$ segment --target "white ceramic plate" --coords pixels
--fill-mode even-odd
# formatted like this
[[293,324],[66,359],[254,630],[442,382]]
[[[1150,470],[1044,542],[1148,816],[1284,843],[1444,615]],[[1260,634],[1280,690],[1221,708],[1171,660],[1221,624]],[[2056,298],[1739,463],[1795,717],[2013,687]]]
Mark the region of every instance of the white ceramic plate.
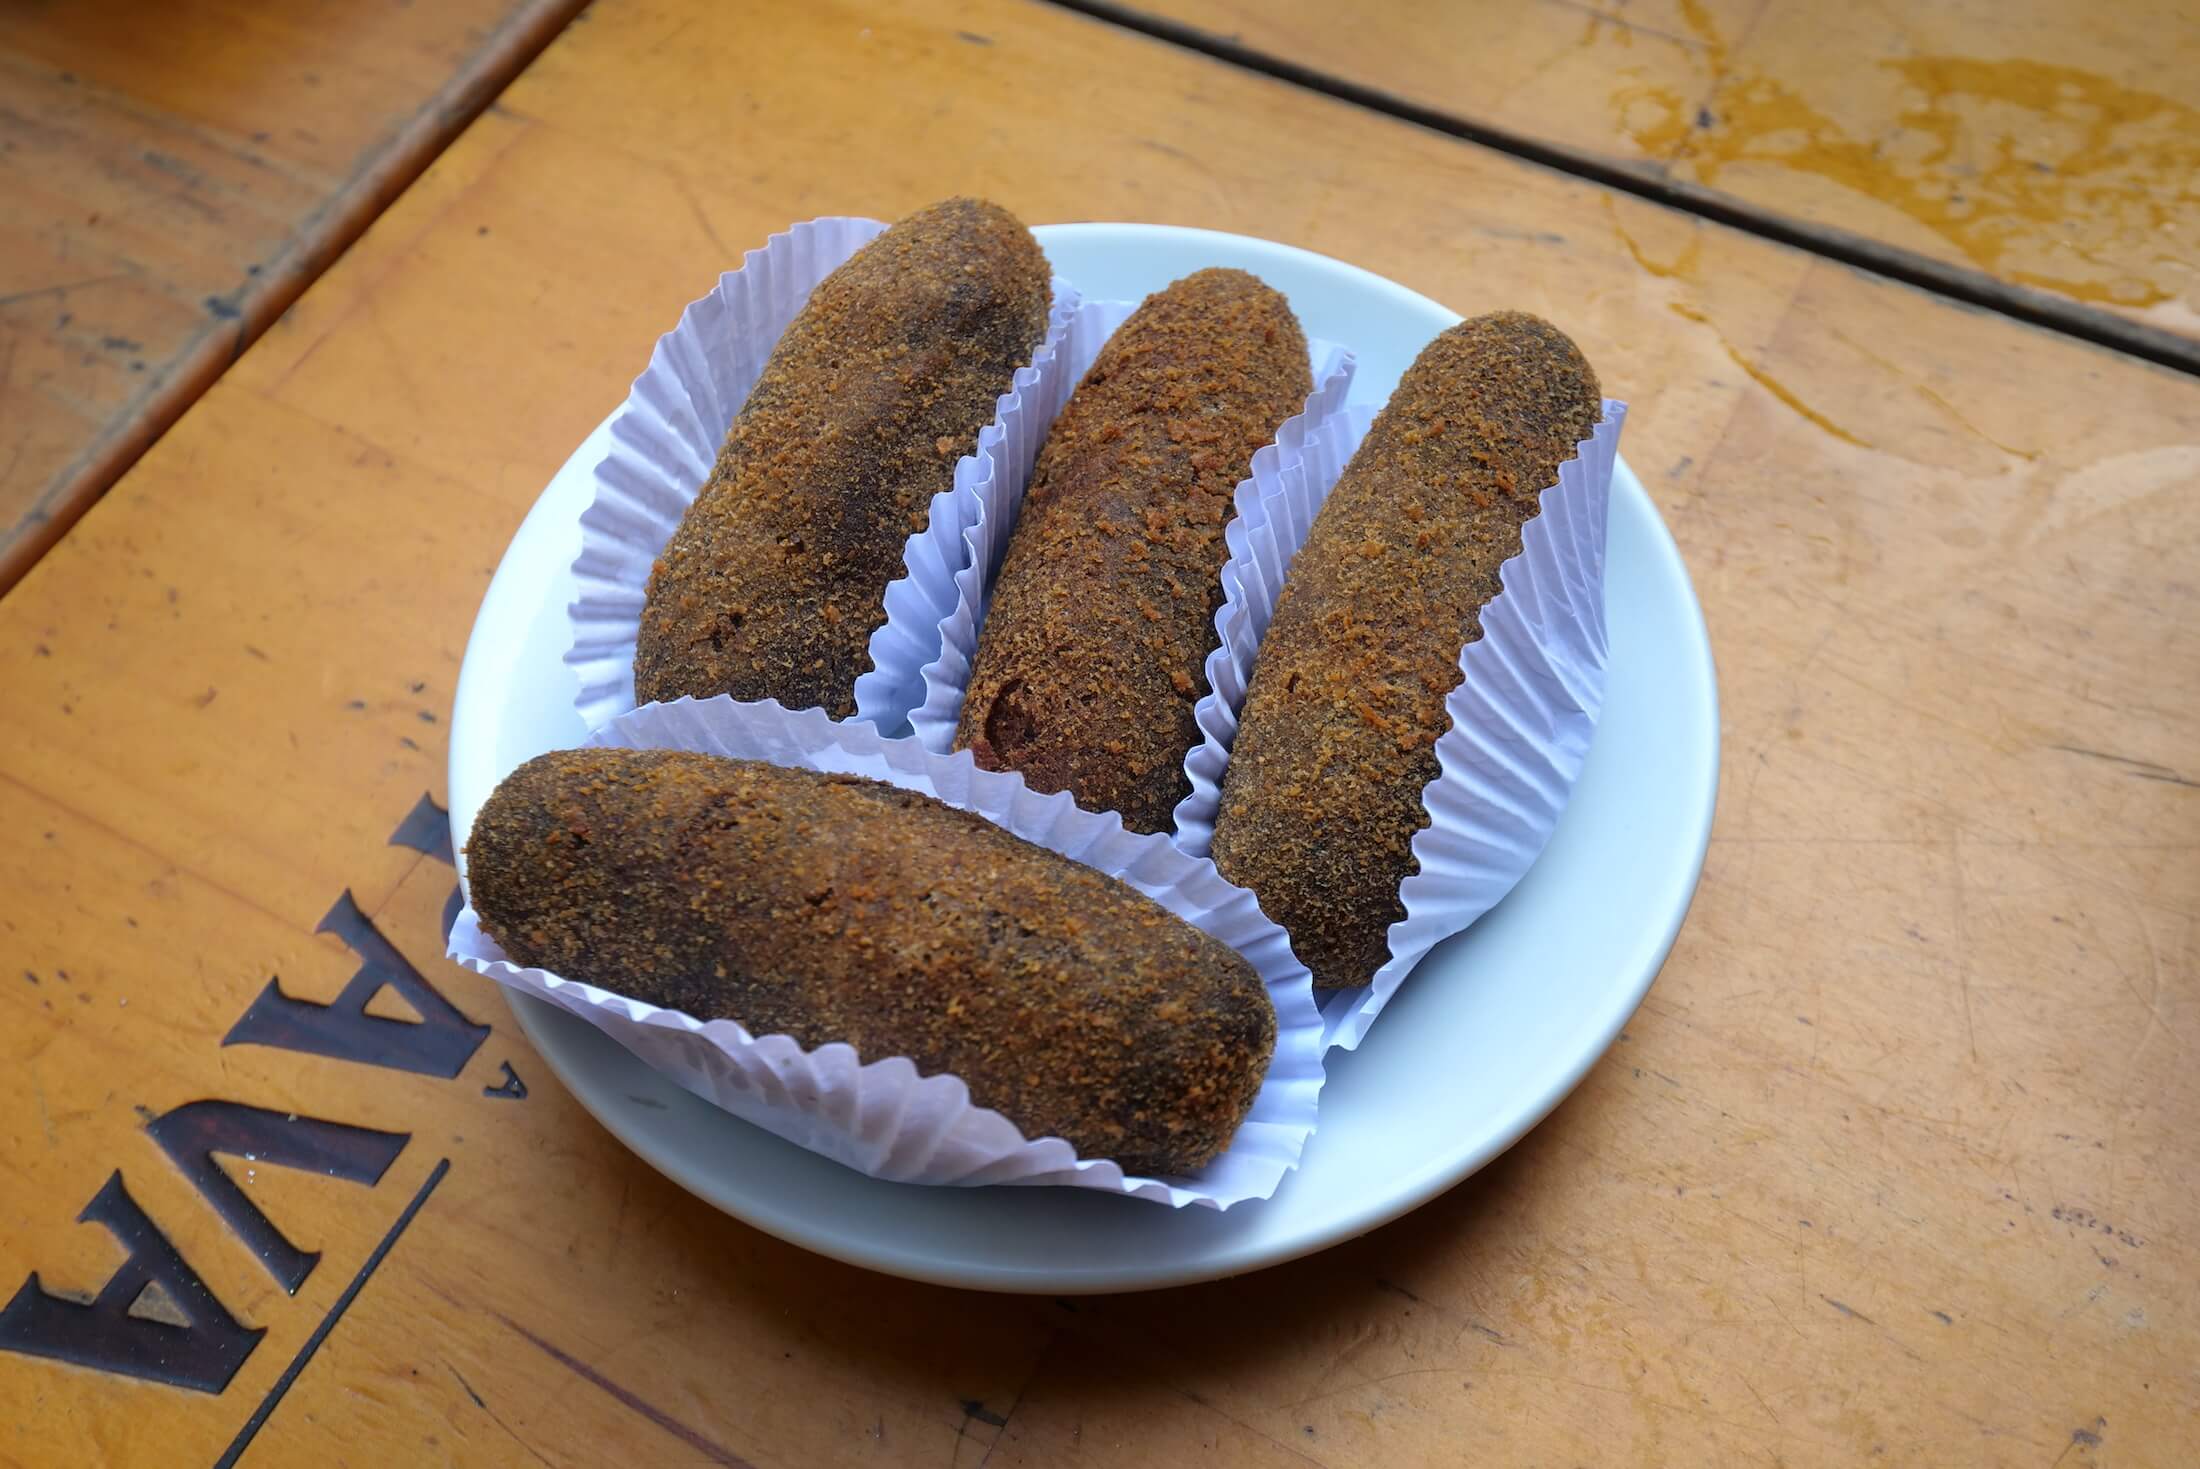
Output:
[[[1572,801],[1543,857],[1498,909],[1427,955],[1356,1052],[1331,1051],[1319,1126],[1300,1168],[1268,1202],[1181,1211],[1081,1190],[925,1188],[874,1181],[764,1133],[677,1088],[586,1024],[532,998],[509,997],[522,1028],[573,1093],[614,1135],[684,1188],[757,1228],[821,1253],[889,1273],[956,1286],[1049,1293],[1145,1289],[1240,1273],[1316,1251],[1396,1218],[1481,1168],[1555,1108],[1609,1046],[1646,992],[1682,924],[1704,858],[1716,793],[1718,729],[1714,673],[1702,616],[1674,544],[1638,479],[1622,461],[1613,486],[1607,579],[1611,664],[1602,724]],[[461,840],[496,780],[529,756],[583,741],[571,676],[562,663],[578,518],[606,435],[600,426],[557,473],[517,533],[488,590],[470,640],[455,699],[450,768],[452,823]],[[1054,268],[1092,296],[1135,300],[1204,265],[1242,266],[1287,293],[1308,334],[1349,343],[1360,353],[1354,401],[1382,402],[1423,345],[1458,315],[1400,286],[1347,264],[1262,240],[1184,228],[1092,223],[1037,228]]]

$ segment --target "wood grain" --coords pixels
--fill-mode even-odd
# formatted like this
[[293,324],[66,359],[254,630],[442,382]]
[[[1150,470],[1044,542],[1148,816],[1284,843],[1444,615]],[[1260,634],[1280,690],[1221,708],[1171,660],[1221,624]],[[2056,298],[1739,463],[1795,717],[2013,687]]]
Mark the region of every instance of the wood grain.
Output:
[[[725,9],[694,0],[605,0],[550,48],[0,605],[0,935],[0,1294],[36,1271],[49,1291],[96,1292],[122,1255],[76,1213],[114,1171],[230,1311],[268,1335],[219,1396],[0,1352],[0,1463],[214,1463],[443,1159],[451,1164],[240,1462],[538,1464],[1383,1465],[1419,1462],[2158,1465],[2192,1462],[2200,1360],[2200,924],[2200,673],[2192,561],[2200,546],[2200,385],[1041,6],[1001,0]],[[442,775],[444,712],[473,613],[505,541],[550,473],[613,403],[678,308],[772,228],[829,210],[893,214],[968,188],[1038,221],[1115,217],[1249,230],[1359,262],[1467,311],[1519,305],[1559,320],[1633,406],[1626,443],[1696,575],[1720,664],[1726,770],[1704,886],[1671,960],[1622,1041],[1550,1120],[1477,1179],[1376,1234],[1284,1268],[1192,1289],[1063,1302],[979,1296],[900,1283],[823,1261],[725,1219],[666,1183],[589,1121],[529,1049],[489,984],[437,959],[450,868],[388,838]],[[359,960],[317,926],[343,891],[488,1037],[453,1080],[219,1041],[272,975],[305,999],[334,997]],[[147,1115],[210,1096],[411,1135],[376,1186],[234,1160],[231,1171],[318,1268],[290,1298],[144,1134]],[[509,1061],[527,1098],[487,1097]]]
[[2045,0],[1987,7],[1961,0],[1895,11],[1873,5],[1829,9],[1795,0],[1540,0],[1524,5],[1415,0],[1362,8],[1298,0],[1098,0],[1098,10],[1168,22],[1455,119],[1642,172],[1688,198],[1725,202],[1815,231],[1835,249],[1863,241],[2000,286],[2001,298],[2114,333],[2188,363],[2200,364],[2200,92],[2200,19],[2164,0],[2125,0],[2080,11]]
[[472,0],[432,4],[324,0],[273,7],[232,0],[191,0],[149,8],[122,0],[0,7],[0,194],[11,204],[0,224],[0,591],[4,591],[355,236],[578,7],[582,0]]

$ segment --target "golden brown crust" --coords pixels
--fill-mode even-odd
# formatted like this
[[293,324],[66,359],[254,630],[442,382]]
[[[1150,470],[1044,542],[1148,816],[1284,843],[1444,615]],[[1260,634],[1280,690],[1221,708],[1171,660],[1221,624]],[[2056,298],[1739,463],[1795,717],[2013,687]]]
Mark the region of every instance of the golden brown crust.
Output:
[[1242,271],[1209,268],[1150,296],[1108,341],[1042,445],[980,636],[956,741],[986,769],[1018,769],[1038,791],[1068,790],[1087,809],[1119,811],[1132,831],[1166,832],[1189,784],[1181,762],[1200,736],[1192,715],[1211,650],[1232,497],[1253,456],[1312,390],[1305,337],[1284,296]]
[[514,960],[702,1018],[734,1018],[754,1034],[787,1033],[806,1047],[845,1041],[867,1060],[906,1054],[924,1074],[951,1072],[1030,1136],[1062,1135],[1085,1157],[1111,1157],[1136,1173],[1195,1172],[1225,1147],[1251,1107],[1275,1043],[1276,1017],[1261,980],[1244,958],[1123,883],[1015,837],[975,815],[879,782],[680,752],[584,750],[541,755],[505,778],[482,809],[467,848],[470,895],[485,929]]
[[634,666],[639,701],[729,693],[740,699],[776,698],[791,708],[822,706],[837,719],[854,713],[853,683],[869,667],[868,640],[885,619],[884,590],[901,572],[905,539],[924,526],[932,496],[951,485],[954,468],[1045,334],[1050,292],[1047,261],[1027,229],[1009,212],[982,200],[952,199],[913,214],[874,239],[819,284],[777,345],[728,434],[711,475],[652,569]]
[[1460,680],[1460,649],[1481,637],[1481,609],[1500,592],[1499,567],[1521,549],[1521,528],[1602,414],[1597,377],[1574,343],[1549,323],[1521,312],[1500,312],[1456,325],[1424,348],[1337,483],[1293,563],[1259,654],[1225,778],[1211,852],[1223,875],[1255,892],[1266,915],[1284,927],[1321,989],[1365,984],[1387,958],[1387,928],[1405,916],[1398,887],[1416,868],[1410,845],[1427,820],[1421,792],[1439,771],[1433,745],[1449,726],[1443,702]]

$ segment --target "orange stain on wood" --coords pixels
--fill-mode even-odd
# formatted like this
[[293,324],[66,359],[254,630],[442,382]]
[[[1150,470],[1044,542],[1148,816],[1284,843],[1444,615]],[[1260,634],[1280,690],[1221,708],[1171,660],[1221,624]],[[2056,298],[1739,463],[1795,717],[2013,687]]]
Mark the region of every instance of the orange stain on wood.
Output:
[[[1756,362],[1736,348],[1708,314],[1687,302],[1669,301],[1666,309],[1685,320],[1710,327],[1729,359],[1748,376],[1803,419],[1836,438],[1857,447],[1871,450],[1874,446],[1816,410]],[[1614,231],[1637,266],[1647,274],[1660,279],[1694,281],[1704,238],[1700,229],[1691,231],[1687,244],[1672,261],[1661,261],[1646,252],[1635,238],[1620,225],[1609,194],[1603,202]]]
[[[1642,87],[1619,90],[1612,102],[1621,128],[1647,156],[1669,158],[1696,181],[1747,195],[1748,183],[1725,176],[1743,166],[1770,165],[1809,173],[1898,210],[1989,274],[2094,304],[2140,309],[2172,300],[2178,292],[2164,282],[2200,256],[2200,112],[2162,95],[2127,88],[2094,73],[2028,60],[1985,61],[1953,56],[1922,56],[1877,62],[1901,78],[1906,100],[1889,128],[1874,137],[1852,133],[1787,80],[1759,73],[1722,86],[1701,118],[1670,88]],[[2157,261],[2163,272],[2133,266],[2134,257]]]
[[1843,442],[1869,450],[1873,445],[1842,427],[1811,407],[1794,392],[1733,345],[1707,314],[1684,303],[1670,302],[1667,309],[1683,319],[1710,327],[1729,359],[1749,377],[1791,410],[1811,424]]
[[2171,0],[2126,0],[2082,12],[2056,0],[2012,0],[1991,13],[1946,5],[1858,10],[1807,6],[1798,0],[1551,0],[1511,7],[1406,0],[1355,9],[1313,0],[1145,0],[1143,8],[1460,119],[1596,158],[1661,171],[1779,217],[1863,237],[2003,283],[2196,339],[2200,331],[2200,35]]

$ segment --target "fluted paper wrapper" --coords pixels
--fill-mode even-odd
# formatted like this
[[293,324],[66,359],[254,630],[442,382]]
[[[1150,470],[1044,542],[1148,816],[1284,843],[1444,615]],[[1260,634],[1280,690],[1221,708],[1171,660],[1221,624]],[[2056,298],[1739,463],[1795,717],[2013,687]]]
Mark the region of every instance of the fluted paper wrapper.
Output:
[[1067,796],[1032,793],[1018,775],[976,770],[969,755],[938,756],[908,738],[886,738],[867,722],[831,722],[821,710],[787,711],[774,702],[740,703],[723,697],[647,705],[612,720],[589,738],[597,746],[688,750],[880,779],[976,812],[1020,837],[1119,878],[1245,956],[1263,979],[1279,1019],[1276,1050],[1250,1113],[1225,1152],[1195,1177],[1128,1176],[1114,1161],[1081,1158],[1059,1137],[1027,1138],[999,1112],[973,1104],[966,1083],[950,1074],[922,1075],[906,1056],[862,1057],[844,1043],[805,1049],[786,1034],[755,1036],[730,1019],[705,1022],[542,970],[513,965],[465,907],[451,931],[450,958],[505,985],[547,1001],[604,1031],[653,1068],[695,1094],[806,1149],[883,1180],[936,1185],[1028,1184],[1091,1188],[1180,1207],[1194,1203],[1218,1209],[1272,1195],[1312,1134],[1322,1079],[1322,1022],[1313,1002],[1310,976],[1247,892],[1224,881],[1209,861],[1187,857],[1162,837],[1127,833],[1118,817],[1081,811]]
[[[1018,425],[1021,441],[1004,441],[1003,452],[994,456],[991,473],[974,477],[967,490],[958,482],[966,546],[959,569],[949,578],[912,578],[935,609],[934,659],[923,666],[921,703],[910,716],[912,734],[931,751],[946,752],[952,747],[993,582],[1006,552],[1041,441],[1110,337],[1142,303],[1123,301],[1082,301],[1069,318],[1060,351],[1035,388],[1026,395],[1026,412]],[[1315,385],[1302,410],[1279,427],[1276,439],[1256,452],[1253,463],[1274,465],[1294,454],[1299,440],[1344,406],[1356,362],[1348,349],[1329,341],[1309,341],[1310,368]]]
[[[594,496],[581,518],[581,550],[573,565],[578,594],[569,607],[571,641],[565,660],[578,678],[577,710],[591,729],[635,707],[633,665],[650,569],[707,479],[732,423],[779,339],[820,281],[888,226],[870,218],[826,217],[795,225],[751,252],[663,336],[611,422],[611,446],[594,472]],[[934,655],[936,615],[919,606],[914,623],[906,621],[908,581],[963,553],[959,489],[984,473],[987,445],[1014,433],[1023,391],[1057,348],[1076,293],[1057,278],[1046,338],[998,402],[996,415],[957,460],[954,486],[933,497],[929,523],[906,542],[903,575],[885,590],[888,619],[871,637],[872,667],[855,684],[856,716],[897,732],[922,694],[921,666]]]
[[[1400,886],[1407,917],[1389,928],[1389,957],[1367,986],[1319,995],[1326,1046],[1356,1047],[1408,972],[1435,943],[1470,926],[1516,886],[1546,846],[1582,769],[1603,699],[1607,647],[1603,587],[1610,482],[1627,405],[1606,399],[1602,420],[1540,497],[1540,512],[1523,526],[1523,551],[1501,567],[1502,592],[1482,611],[1483,637],[1461,649],[1461,681],[1445,701],[1450,727],[1435,746],[1440,772],[1422,794],[1431,821],[1412,842],[1419,869]],[[1204,739],[1185,759],[1193,790],[1174,812],[1179,846],[1199,856],[1209,853],[1223,776],[1258,653],[1293,559],[1326,498],[1372,424],[1375,409],[1357,406],[1318,425],[1290,456],[1262,465],[1239,487],[1223,577],[1226,600],[1216,619],[1221,642],[1206,664],[1210,691],[1194,708]]]

